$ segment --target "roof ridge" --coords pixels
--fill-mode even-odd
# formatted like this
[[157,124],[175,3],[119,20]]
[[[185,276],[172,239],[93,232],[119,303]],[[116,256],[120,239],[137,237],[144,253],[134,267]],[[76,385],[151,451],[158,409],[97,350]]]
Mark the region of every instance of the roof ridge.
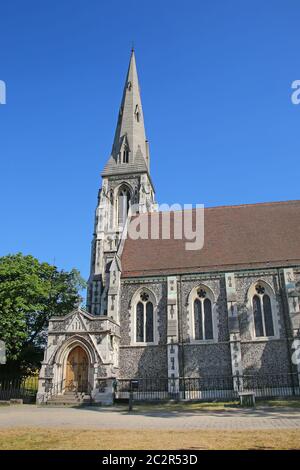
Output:
[[[300,204],[300,199],[298,200],[294,200],[263,202],[244,204],[229,205],[213,206],[205,207],[204,205],[204,210],[215,210],[227,208],[237,209],[239,208],[259,206],[266,206],[281,205],[296,204]],[[138,215],[151,215],[169,213],[190,211],[194,211],[201,208],[194,207],[190,208],[184,208],[180,209],[165,211],[157,210],[159,211],[146,212]]]
[[253,206],[261,206],[266,205],[264,206],[277,205],[283,205],[296,203],[300,203],[300,199],[298,200],[293,200],[277,201],[261,202],[253,203],[249,203],[237,204],[229,205],[213,206],[205,207],[205,209],[216,209],[229,207],[232,208],[237,208]]

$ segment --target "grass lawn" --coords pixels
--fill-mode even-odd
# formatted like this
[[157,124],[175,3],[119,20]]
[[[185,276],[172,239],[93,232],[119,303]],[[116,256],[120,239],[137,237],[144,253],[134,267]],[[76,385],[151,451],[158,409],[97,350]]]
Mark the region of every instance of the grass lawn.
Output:
[[88,449],[97,450],[113,450],[117,449],[128,450],[156,449],[161,450],[175,449],[180,450],[215,450],[230,449],[234,450],[243,449],[300,449],[300,430],[285,429],[281,430],[256,430],[252,431],[214,430],[164,431],[152,430],[85,430],[46,428],[16,428],[0,430],[0,450],[10,450],[14,449],[23,450]]

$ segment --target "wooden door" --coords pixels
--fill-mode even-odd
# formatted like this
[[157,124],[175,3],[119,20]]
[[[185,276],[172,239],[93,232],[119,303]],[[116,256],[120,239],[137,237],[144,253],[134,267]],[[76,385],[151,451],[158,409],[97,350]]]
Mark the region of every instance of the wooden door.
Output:
[[71,391],[88,392],[88,358],[86,352],[79,345],[70,352],[67,360],[66,375],[66,384],[65,389]]

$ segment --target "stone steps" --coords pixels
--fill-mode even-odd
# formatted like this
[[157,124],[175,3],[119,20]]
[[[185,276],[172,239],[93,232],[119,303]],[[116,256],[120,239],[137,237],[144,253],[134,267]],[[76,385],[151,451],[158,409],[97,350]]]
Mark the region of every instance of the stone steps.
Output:
[[83,393],[69,392],[65,392],[65,393],[61,395],[57,395],[52,397],[47,401],[47,405],[56,406],[79,406],[87,404],[91,404],[92,401],[91,396]]

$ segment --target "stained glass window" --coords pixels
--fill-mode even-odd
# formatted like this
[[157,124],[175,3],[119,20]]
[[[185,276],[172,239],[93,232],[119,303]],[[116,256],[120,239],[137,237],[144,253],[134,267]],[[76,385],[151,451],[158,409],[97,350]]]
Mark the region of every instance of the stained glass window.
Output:
[[136,341],[139,342],[144,342],[144,305],[142,302],[138,302],[136,309]]
[[198,340],[203,340],[203,329],[202,324],[203,326],[202,311],[202,304],[200,300],[197,298],[194,302],[194,315],[195,335],[195,339]]
[[212,301],[208,298],[207,293],[202,287],[197,290],[197,297],[194,302],[194,334],[196,340],[213,340],[214,338],[213,324],[212,311]]
[[274,336],[274,328],[272,311],[271,300],[269,295],[265,293],[266,288],[258,284],[255,288],[258,295],[253,296],[253,309],[255,329],[255,333],[256,337],[263,337]]
[[147,302],[146,307],[146,342],[152,342],[154,341],[153,320],[153,305],[151,302]]
[[261,304],[260,299],[258,295],[253,296],[253,311],[254,317],[255,333],[256,337],[259,337],[264,336],[263,325],[262,315]]
[[265,332],[266,336],[274,336],[274,330],[271,305],[270,297],[266,294],[263,297],[263,308],[264,312],[265,328]]
[[141,293],[140,297],[143,302],[147,302],[149,298],[149,296],[146,292],[142,292],[144,293]]
[[143,342],[150,343],[154,342],[154,311],[152,302],[148,300],[149,296],[150,295],[146,294],[140,296],[141,300],[138,303],[136,307],[136,342]]
[[204,312],[205,322],[204,320],[205,328],[205,339],[213,339],[213,330],[212,313],[212,309],[211,302],[210,300],[206,298],[204,301]]

